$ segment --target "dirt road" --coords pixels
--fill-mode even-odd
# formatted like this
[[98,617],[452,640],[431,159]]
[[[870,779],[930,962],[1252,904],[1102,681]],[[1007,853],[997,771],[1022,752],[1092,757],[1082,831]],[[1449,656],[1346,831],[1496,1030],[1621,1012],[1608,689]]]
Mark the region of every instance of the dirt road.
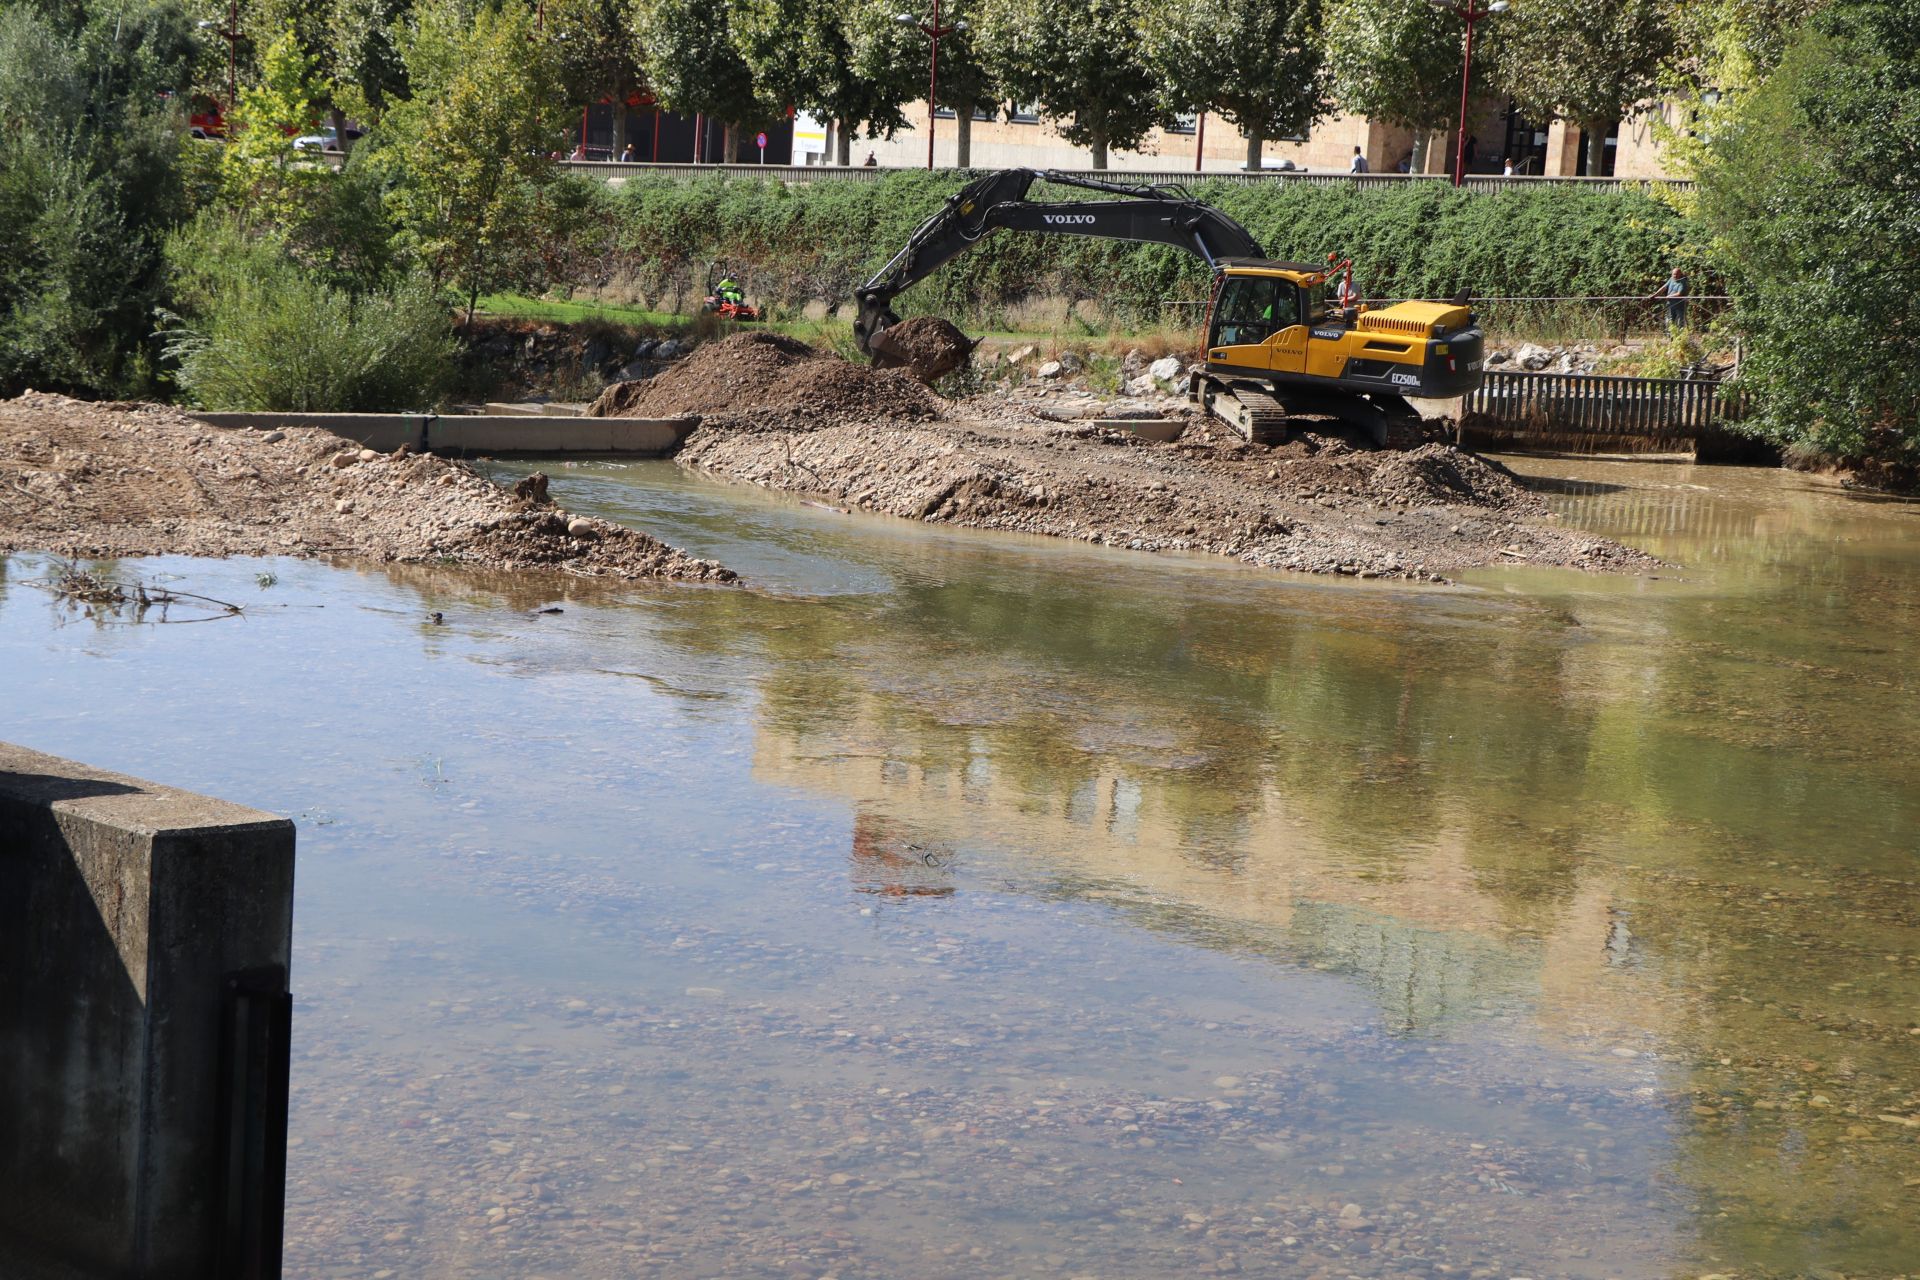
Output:
[[77,402],[60,396],[31,393],[0,404],[0,550],[41,550],[81,557],[157,554],[339,556],[386,562],[447,563],[506,569],[545,569],[612,578],[731,582],[736,575],[714,562],[694,559],[643,533],[516,496],[461,463],[415,454],[377,455],[324,430],[238,431],[210,427],[162,406]]

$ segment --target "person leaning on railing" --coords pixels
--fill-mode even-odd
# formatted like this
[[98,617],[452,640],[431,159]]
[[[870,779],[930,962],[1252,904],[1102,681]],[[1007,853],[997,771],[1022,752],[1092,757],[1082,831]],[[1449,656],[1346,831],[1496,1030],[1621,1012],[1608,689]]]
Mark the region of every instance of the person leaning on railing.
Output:
[[1648,300],[1665,299],[1666,324],[1669,330],[1685,329],[1687,314],[1687,296],[1688,283],[1681,267],[1675,265],[1670,275],[1652,294],[1648,295]]

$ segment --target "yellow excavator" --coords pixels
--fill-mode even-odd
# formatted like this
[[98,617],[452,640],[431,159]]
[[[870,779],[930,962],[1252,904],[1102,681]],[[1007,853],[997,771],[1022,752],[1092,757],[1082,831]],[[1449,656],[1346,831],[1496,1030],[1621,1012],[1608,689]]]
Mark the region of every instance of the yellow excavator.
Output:
[[[1351,263],[1334,256],[1323,264],[1270,260],[1243,225],[1174,184],[1131,186],[1041,170],[1015,169],[977,179],[952,196],[881,270],[855,291],[857,343],[878,365],[892,362],[887,343],[873,340],[899,320],[891,308],[893,298],[996,230],[1075,235],[1172,245],[1202,257],[1215,272],[1205,329],[1205,358],[1189,371],[1190,398],[1251,443],[1284,442],[1291,420],[1330,416],[1358,426],[1381,446],[1418,442],[1421,418],[1407,398],[1448,399],[1470,394],[1483,380],[1483,333],[1463,294],[1445,303],[1409,301],[1369,310],[1353,295]],[[1028,200],[1028,189],[1037,181],[1123,198],[1049,203]]]

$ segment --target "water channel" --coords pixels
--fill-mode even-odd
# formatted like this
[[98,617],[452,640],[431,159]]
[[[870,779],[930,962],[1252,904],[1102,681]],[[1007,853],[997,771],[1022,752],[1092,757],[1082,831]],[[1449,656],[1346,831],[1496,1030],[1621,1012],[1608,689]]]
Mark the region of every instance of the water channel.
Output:
[[637,588],[437,569],[172,559],[117,566],[249,605],[244,619],[165,627],[93,621],[32,588],[42,557],[0,560],[0,737],[291,815],[299,821],[294,1089],[286,1274],[291,1277],[1428,1277],[1920,1276],[1920,506],[1856,498],[1803,475],[1673,465],[1516,459],[1569,522],[1636,543],[1675,566],[1647,579],[1490,570],[1453,589],[1341,583],[836,514],[649,464],[548,466],[565,506],[631,522],[743,571],[755,589]]

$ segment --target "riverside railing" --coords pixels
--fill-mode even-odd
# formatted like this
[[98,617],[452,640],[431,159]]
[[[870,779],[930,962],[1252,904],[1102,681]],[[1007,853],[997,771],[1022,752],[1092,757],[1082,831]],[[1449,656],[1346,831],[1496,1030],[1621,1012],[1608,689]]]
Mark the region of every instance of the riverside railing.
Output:
[[1717,435],[1744,414],[1744,397],[1714,381],[1510,371],[1489,371],[1481,387],[1465,399],[1461,425],[1467,429],[1492,426],[1509,432],[1681,439]]

